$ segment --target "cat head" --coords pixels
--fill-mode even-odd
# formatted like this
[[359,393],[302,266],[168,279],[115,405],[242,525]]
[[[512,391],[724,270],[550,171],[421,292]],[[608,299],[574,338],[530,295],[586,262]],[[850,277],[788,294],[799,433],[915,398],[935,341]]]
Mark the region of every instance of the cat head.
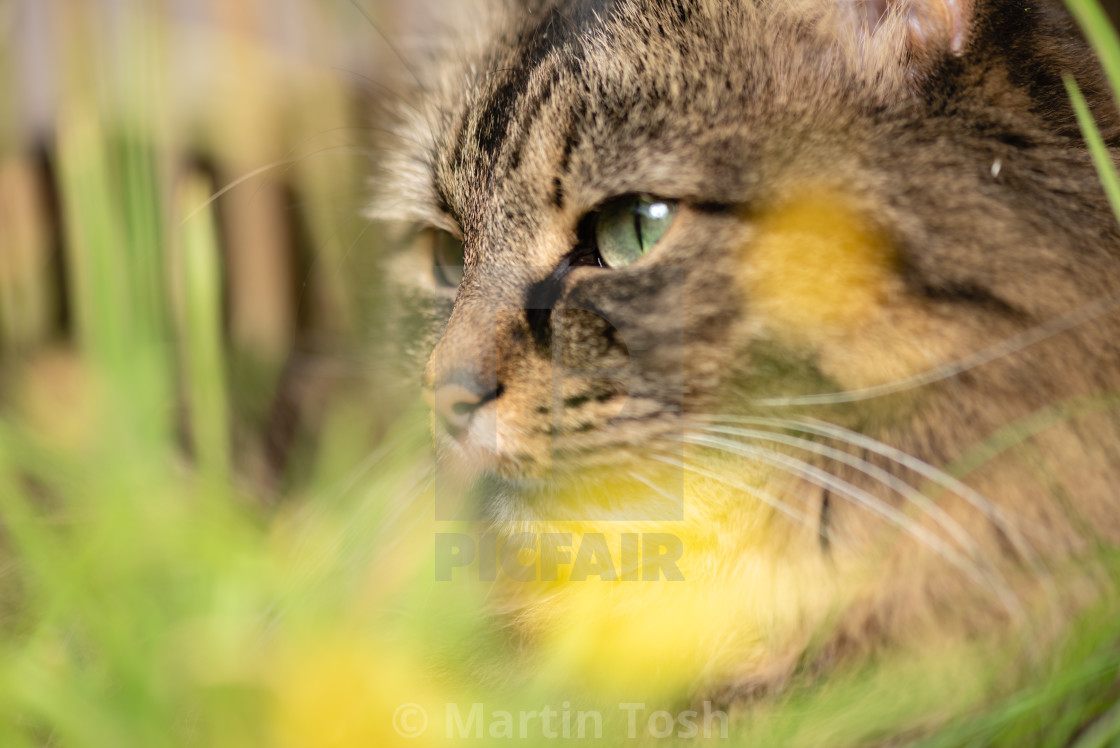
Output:
[[416,89],[399,111],[394,140],[378,181],[377,216],[415,226],[410,247],[393,261],[412,297],[432,300],[408,343],[429,353],[423,376],[444,461],[521,486],[673,453],[715,417],[820,417],[880,439],[941,465],[987,434],[1046,405],[1116,384],[1120,371],[1101,301],[1120,290],[1117,231],[1067,97],[1063,75],[1077,81],[1111,143],[1118,134],[1112,101],[1092,55],[1058,2],[961,0],[844,4],[762,0],[594,0],[506,3],[496,1],[458,10],[469,17],[416,73]]

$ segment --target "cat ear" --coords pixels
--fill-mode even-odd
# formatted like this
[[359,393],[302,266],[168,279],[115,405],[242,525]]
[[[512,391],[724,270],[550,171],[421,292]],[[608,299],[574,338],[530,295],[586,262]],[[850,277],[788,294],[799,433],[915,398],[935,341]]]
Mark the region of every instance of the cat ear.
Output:
[[908,44],[911,49],[917,51],[931,51],[938,48],[948,48],[952,54],[961,55],[965,51],[972,25],[974,5],[973,0],[913,0],[899,4],[908,29]]
[[858,32],[862,43],[874,53],[903,52],[916,61],[940,54],[962,55],[969,42],[975,7],[975,0],[856,0],[850,17],[859,27]]

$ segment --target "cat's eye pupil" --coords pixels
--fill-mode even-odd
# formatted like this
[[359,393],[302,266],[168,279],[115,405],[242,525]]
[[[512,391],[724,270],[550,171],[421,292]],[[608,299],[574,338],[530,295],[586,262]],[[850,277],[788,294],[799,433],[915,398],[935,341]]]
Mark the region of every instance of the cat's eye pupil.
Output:
[[595,229],[595,237],[599,254],[605,264],[613,268],[625,267],[640,259],[660,241],[671,226],[676,213],[676,204],[672,201],[641,195],[631,195],[612,201],[599,211]]
[[432,230],[432,239],[433,274],[438,284],[445,287],[456,288],[463,280],[465,253],[464,243],[446,231]]

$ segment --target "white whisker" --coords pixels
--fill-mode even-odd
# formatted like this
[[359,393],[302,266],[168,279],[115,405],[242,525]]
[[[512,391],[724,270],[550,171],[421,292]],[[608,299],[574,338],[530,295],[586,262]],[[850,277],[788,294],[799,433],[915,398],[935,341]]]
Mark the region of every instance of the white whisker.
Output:
[[919,526],[909,517],[865,491],[802,460],[768,450],[730,440],[696,434],[682,437],[688,443],[712,448],[765,463],[808,481],[872,512],[913,537],[954,566],[978,586],[993,589],[1011,614],[1018,619],[1024,618],[1021,604],[1006,584],[986,573],[943,541],[940,537]]
[[722,475],[688,464],[681,457],[655,452],[651,452],[650,457],[663,463],[721,483],[731,488],[741,491],[750,495],[816,533],[820,532],[819,524],[812,516],[793,507],[787,503],[762,490],[731,479],[727,475]]
[[882,456],[923,477],[964,500],[989,520],[1008,540],[1022,557],[1038,570],[1042,568],[1038,554],[1006,511],[979,492],[945,471],[900,449],[856,431],[810,417],[802,417],[793,419],[737,416],[710,416],[711,420],[766,427],[784,428],[829,438],[858,447]]
[[942,508],[910,484],[880,467],[851,453],[810,440],[779,433],[725,426],[709,426],[704,428],[705,432],[765,441],[784,445],[811,452],[846,465],[886,486],[926,513],[959,543],[962,548],[978,561],[982,559],[994,569],[994,563],[972,536]]
[[627,471],[628,476],[641,483],[656,493],[660,496],[673,502],[680,500],[668,493],[650,480],[632,471]]
[[247,173],[231,182],[211,195],[208,199],[185,216],[180,222],[181,227],[229,192],[241,185],[263,174],[275,169],[294,165],[310,157],[318,155],[370,155],[368,150],[349,147],[340,147],[338,148],[329,148],[300,156],[278,160],[262,166]]
[[839,392],[780,397],[761,398],[753,401],[755,405],[770,407],[782,407],[808,405],[822,405],[857,402],[895,394],[929,385],[954,377],[1035,345],[1076,327],[1120,309],[1120,294],[1113,294],[1088,303],[1068,313],[1058,316],[997,344],[955,361],[885,384]]

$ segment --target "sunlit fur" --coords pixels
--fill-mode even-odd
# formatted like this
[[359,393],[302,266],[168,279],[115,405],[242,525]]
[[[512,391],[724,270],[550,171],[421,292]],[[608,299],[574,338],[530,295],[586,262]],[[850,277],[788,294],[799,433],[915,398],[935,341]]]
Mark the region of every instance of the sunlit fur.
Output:
[[[403,251],[394,261],[417,319],[407,342],[430,352],[422,387],[466,380],[497,391],[457,438],[434,426],[441,466],[465,485],[480,477],[483,526],[505,534],[670,532],[685,540],[684,583],[510,582],[495,587],[495,609],[531,641],[541,667],[596,686],[755,696],[873,650],[1009,630],[1035,643],[1049,639],[1067,613],[1100,591],[1084,570],[1098,547],[1120,541],[1120,441],[1113,394],[1120,383],[1120,237],[1066,98],[1062,74],[1078,80],[1111,144],[1118,122],[1098,68],[1058,2],[924,0],[881,4],[728,0],[639,0],[503,3],[493,0],[442,37],[446,46],[412,69],[418,80],[375,180],[379,218],[447,230],[466,242],[466,276],[458,290],[428,288],[431,258]],[[532,295],[580,244],[585,217],[609,199],[631,193],[680,201],[675,224],[646,258],[622,270],[579,265],[552,282],[548,314],[530,314]],[[592,369],[599,378],[568,377],[563,371]]]

